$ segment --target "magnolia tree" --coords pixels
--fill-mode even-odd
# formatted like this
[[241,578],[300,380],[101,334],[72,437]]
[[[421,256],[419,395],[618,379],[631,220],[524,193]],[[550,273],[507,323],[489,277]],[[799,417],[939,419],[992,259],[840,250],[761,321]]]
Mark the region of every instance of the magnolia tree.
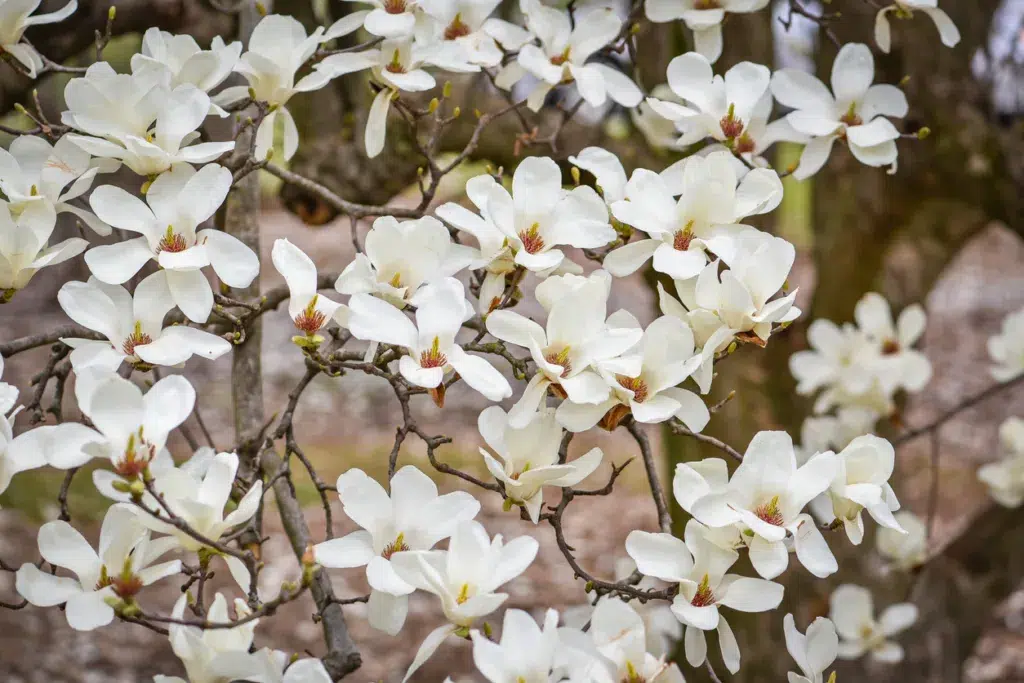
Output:
[[[362,662],[345,606],[362,602],[371,627],[400,638],[413,592],[435,595],[444,616],[410,659],[403,680],[458,639],[469,640],[477,673],[493,683],[681,681],[694,671],[720,681],[740,671],[744,660],[730,621],[739,613],[776,611],[784,598],[783,574],[804,571],[822,580],[839,570],[834,546],[863,543],[866,527],[878,525],[878,550],[895,571],[911,571],[928,560],[928,521],[901,510],[892,483],[896,447],[946,420],[884,438],[876,434],[904,393],[922,391],[934,372],[916,345],[927,324],[921,305],[894,312],[879,293],[864,294],[851,321],[813,320],[807,334],[810,348],[789,358],[798,393],[815,399],[796,444],[786,431],[762,431],[746,444],[729,444],[703,432],[722,406],[707,399],[721,365],[771,346],[801,314],[788,282],[796,251],[792,243],[747,223],[780,207],[784,177],[812,178],[839,146],[898,185],[898,163],[929,131],[904,124],[909,102],[900,84],[875,77],[875,53],[889,51],[905,21],[920,14],[936,24],[936,50],[959,42],[958,29],[933,0],[878,2],[873,44],[840,43],[828,74],[743,61],[722,70],[723,24],[732,14],[769,12],[767,0],[651,0],[623,3],[468,0],[376,0],[316,27],[246,0],[217,9],[238,17],[238,29],[201,47],[192,37],[149,28],[124,74],[102,59],[118,18],[112,7],[89,67],[63,66],[23,37],[29,25],[75,20],[75,0],[50,15],[36,12],[39,2],[0,2],[5,67],[30,78],[69,73],[59,117],[39,103],[19,109],[31,122],[0,156],[0,299],[11,302],[59,270],[47,267],[80,258],[90,276],[59,283],[56,299],[71,323],[0,343],[2,359],[49,344],[50,356],[29,393],[0,383],[0,490],[18,486],[22,473],[42,466],[66,471],[58,518],[38,528],[38,555],[2,558],[21,600],[2,607],[62,608],[72,629],[99,630],[118,620],[162,633],[183,665],[155,681],[331,681],[353,674]],[[400,205],[359,204],[282,165],[311,140],[299,135],[294,106],[337,79],[359,80],[373,90],[358,157],[377,157],[401,131],[418,155],[420,200]],[[354,467],[328,485],[304,454],[294,422],[304,391],[316,376],[343,377],[362,372],[390,386],[402,412],[383,482]],[[914,603],[883,602],[866,587],[845,584],[832,591],[828,615],[807,623],[777,611],[792,662],[789,683],[835,681],[835,658],[894,663],[904,658],[899,636],[919,618]],[[258,174],[269,173],[350,218],[355,257],[328,275],[287,238],[273,242],[270,261],[287,286],[259,290]],[[580,563],[564,525],[576,498],[608,495],[634,459],[646,474],[659,527],[631,530],[620,552],[629,564],[617,578],[597,576]],[[232,354],[236,445],[225,453],[201,446],[170,453],[167,440],[192,414],[197,396],[187,371]],[[534,614],[504,608],[508,588],[534,561],[543,535],[553,535],[565,568],[591,598],[580,610]],[[671,150],[662,166],[630,170],[605,147],[564,148],[562,132],[576,116],[604,117],[628,109],[646,143]],[[445,463],[446,436],[428,433],[416,420],[426,400],[442,408],[450,391],[476,402],[483,477]],[[259,369],[261,315],[285,305],[294,326],[294,388],[274,415],[264,415]],[[309,595],[324,643],[305,655],[252,646],[255,633],[283,605]],[[672,56],[661,86],[648,90],[636,78],[637,35],[643,25],[677,22],[695,49]],[[994,388],[963,401],[966,408],[1018,381],[1024,372],[1024,311],[1010,316],[989,341]],[[1007,458],[979,471],[999,505],[1024,502],[1024,426],[1012,419],[1001,430]],[[74,525],[66,496],[73,477],[87,464],[96,490],[110,500],[95,549]],[[293,576],[270,593],[259,590],[265,515],[276,514],[295,554]],[[650,435],[656,424],[717,449],[720,456],[678,464],[663,483]],[[628,309],[608,310],[612,290],[642,269],[656,282],[659,316],[646,326]],[[458,172],[501,123],[519,127],[514,137],[485,144],[514,146],[520,162],[471,177]],[[306,469],[322,498],[327,536],[313,538],[293,489],[293,469]],[[621,431],[635,441],[634,457],[572,447],[577,434]],[[493,534],[476,518],[486,497],[523,521],[513,539]],[[785,27],[800,15],[830,36],[840,17],[791,0],[781,3]],[[492,109],[465,112],[452,103],[452,74],[465,74]],[[336,595],[329,576],[365,570],[368,595]],[[168,614],[146,599],[153,583],[180,585],[182,597]],[[472,132],[457,154],[441,154],[441,143],[458,120],[472,116]],[[781,141],[803,149],[790,168],[772,166],[770,148]],[[464,181],[465,203],[434,201],[448,175]],[[399,463],[402,446],[422,443],[430,468]],[[358,531],[334,537],[331,504],[336,500]],[[223,568],[237,584],[211,595],[205,579]],[[60,213],[79,223],[77,237],[54,238]],[[684,528],[672,528],[673,507],[690,514]],[[459,485],[441,495],[437,480]]]

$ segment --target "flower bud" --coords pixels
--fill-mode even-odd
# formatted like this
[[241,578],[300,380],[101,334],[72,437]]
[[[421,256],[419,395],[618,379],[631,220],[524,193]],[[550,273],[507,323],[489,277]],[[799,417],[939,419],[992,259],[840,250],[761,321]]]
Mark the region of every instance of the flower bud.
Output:
[[428,113],[434,113],[438,109],[440,102],[436,97],[431,99],[428,106]]
[[451,81],[445,81],[442,91],[442,95],[445,99],[451,97],[452,91],[452,85]]

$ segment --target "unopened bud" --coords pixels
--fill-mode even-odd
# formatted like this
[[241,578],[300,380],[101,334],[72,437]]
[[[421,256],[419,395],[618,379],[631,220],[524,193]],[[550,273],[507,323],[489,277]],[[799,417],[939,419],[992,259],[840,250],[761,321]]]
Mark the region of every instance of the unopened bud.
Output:
[[591,592],[594,590],[594,585],[593,581],[587,581],[584,587],[585,592],[589,594]]
[[141,480],[137,479],[130,483],[129,487],[129,491],[133,498],[136,497],[141,497],[145,490],[145,485]]
[[482,629],[485,636],[489,638],[492,636],[493,632],[492,628],[488,622],[484,622]]
[[511,510],[514,504],[510,498],[506,498],[503,502],[502,509],[503,507],[503,511],[507,512]]
[[835,670],[830,675],[828,679],[827,683],[836,683],[837,678],[837,674]]
[[121,493],[130,493],[131,487],[129,483],[122,480],[114,480],[112,483],[112,487],[117,491]]
[[453,111],[453,115],[452,113],[453,118],[459,118],[461,114],[461,108],[457,106],[456,106]]
[[265,17],[267,14],[267,9],[264,4],[260,2],[256,2],[255,6],[258,14],[262,17]]
[[108,10],[108,22],[114,22],[116,15],[116,6],[112,5]]
[[445,99],[451,97],[452,91],[452,85],[451,81],[445,81],[442,91],[442,95]]
[[908,74],[903,77],[899,82],[899,87],[904,87],[910,82],[911,78],[912,77]]
[[249,98],[255,100],[256,98],[256,94],[254,88],[250,87],[248,89],[248,94]]
[[728,346],[727,350],[727,354],[731,354],[737,350],[738,346],[738,342],[734,341]]
[[923,140],[930,136],[931,132],[930,128],[926,127],[922,127],[917,131],[916,135],[919,140]]
[[480,119],[483,115],[483,113],[478,109],[474,108],[474,114],[475,118]]
[[429,102],[428,109],[428,113],[433,113],[438,109],[440,102],[436,97]]
[[131,618],[136,617],[141,614],[141,610],[138,605],[133,602],[126,605],[120,610],[120,614],[124,617]]
[[570,171],[574,184],[578,186],[580,183],[581,174],[578,167],[573,166]]
[[642,29],[638,21],[637,23],[632,24],[630,28],[630,33],[635,34],[640,33],[638,32]]
[[14,107],[17,112],[23,115],[28,115],[28,111],[27,110],[23,105],[19,103],[15,103]]

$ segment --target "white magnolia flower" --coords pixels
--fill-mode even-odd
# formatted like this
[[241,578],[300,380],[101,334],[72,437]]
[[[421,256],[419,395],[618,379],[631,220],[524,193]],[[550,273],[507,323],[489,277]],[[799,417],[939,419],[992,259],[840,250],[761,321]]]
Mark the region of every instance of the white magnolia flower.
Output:
[[254,99],[270,106],[271,110],[261,121],[256,134],[255,157],[263,160],[273,145],[276,121],[280,118],[283,126],[283,150],[286,161],[293,156],[299,144],[298,132],[293,117],[285,105],[294,94],[320,89],[328,83],[331,77],[323,70],[315,69],[295,82],[296,73],[311,58],[318,47],[326,39],[323,27],[317,27],[309,37],[300,22],[291,16],[274,14],[263,17],[251,34],[247,50],[234,66],[234,71],[244,76],[248,82],[247,86],[228,87],[215,97],[216,104],[226,107],[247,99],[251,92]]
[[[231,628],[208,629],[172,623],[168,628],[170,641],[173,652],[181,661],[186,671],[187,681],[179,677],[155,676],[154,683],[229,683],[237,678],[232,670],[239,657],[250,657],[249,650],[252,645],[255,629],[261,619],[256,618]],[[212,623],[226,623],[230,621],[227,602],[223,595],[218,592],[207,611],[206,618]],[[236,620],[245,619],[251,613],[245,601],[236,598],[234,602]],[[188,595],[182,595],[176,603],[171,616],[176,619],[183,619]]]
[[[850,444],[833,457],[838,468],[826,494],[831,504],[831,517],[822,521],[831,522],[833,518],[841,521],[851,542],[857,546],[862,542],[864,533],[862,512],[866,510],[876,522],[884,527],[902,531],[892,512],[899,509],[899,503],[888,482],[892,475],[895,462],[895,452],[892,445],[886,440],[873,435],[862,435],[852,440]],[[811,457],[808,463],[822,457],[831,457],[829,452]]]
[[1010,508],[1019,507],[1024,501],[1024,419],[1014,417],[1008,419],[1001,424],[999,431],[1000,442],[1003,452],[1001,460],[981,466],[978,471],[978,478],[988,486],[990,495],[1000,505]]
[[315,546],[313,550],[316,562],[328,568],[345,568],[366,566],[366,575],[372,589],[368,605],[368,618],[371,625],[392,635],[397,634],[403,626],[408,608],[408,596],[416,588],[397,574],[393,558],[406,551],[428,550],[440,541],[449,537],[461,522],[472,519],[479,512],[480,504],[468,492],[458,491],[439,496],[435,484],[415,466],[405,466],[391,478],[389,495],[382,486],[359,469],[348,470],[337,479],[337,487],[344,511],[361,529],[341,538],[328,540]]
[[677,467],[674,485],[680,504],[698,520],[711,528],[738,527],[744,531],[743,540],[749,545],[751,562],[760,575],[769,579],[780,575],[789,565],[789,552],[786,541],[790,537],[799,560],[811,573],[820,578],[828,577],[839,568],[812,516],[802,511],[808,503],[827,489],[836,476],[837,466],[835,454],[823,453],[797,468],[791,437],[784,432],[761,431],[752,439],[744,455],[743,461],[726,484],[725,462],[717,458],[707,459],[701,469],[685,463]]
[[807,339],[810,349],[796,352],[789,357],[789,368],[797,382],[796,393],[809,396],[822,389],[826,390],[823,398],[815,407],[815,412],[822,412],[837,401],[831,396],[860,396],[868,393],[878,383],[874,370],[877,366],[878,346],[872,343],[865,333],[852,324],[847,323],[841,327],[828,320],[820,318],[813,321],[808,328]]
[[33,564],[25,562],[16,574],[16,591],[33,605],[47,607],[64,604],[67,622],[73,629],[85,631],[107,625],[114,619],[115,609],[107,602],[131,604],[142,588],[181,571],[181,561],[177,560],[154,564],[157,559],[173,547],[167,538],[151,540],[148,532],[140,525],[135,511],[129,505],[117,504],[108,509],[101,528],[98,550],[94,550],[85,538],[67,522],[60,520],[49,522],[39,528],[38,545],[41,556],[54,567],[63,567],[73,572],[76,578],[57,576],[41,570]]
[[619,357],[596,362],[595,367],[611,390],[607,401],[596,404],[565,402],[558,407],[558,421],[567,429],[574,432],[586,431],[601,421],[609,411],[613,411],[607,426],[612,429],[628,412],[639,423],[659,423],[674,417],[680,419],[693,431],[701,431],[710,419],[710,413],[699,396],[678,386],[695,372],[703,361],[702,355],[695,351],[692,331],[683,321],[671,316],[663,316],[653,321],[644,333],[639,348]]
[[253,653],[245,651],[230,650],[216,654],[209,670],[228,681],[243,680],[255,683],[331,683],[332,679],[320,659],[312,657],[292,661],[292,657],[286,652],[265,647]]
[[[226,533],[250,520],[256,512],[262,499],[263,483],[259,478],[245,493],[231,512],[225,515],[224,510],[230,499],[240,458],[234,453],[218,453],[210,461],[201,479],[186,469],[179,468],[163,471],[154,483],[156,490],[163,498],[163,505],[147,493],[142,499],[148,509],[158,514],[140,514],[139,518],[147,527],[173,537],[179,547],[191,553],[208,547],[167,520],[167,511],[187,523],[195,532],[210,540],[217,541]],[[250,588],[250,573],[242,560],[232,555],[222,555],[230,573],[240,588],[248,594]]]
[[411,301],[416,305],[415,324],[402,311],[385,301],[367,294],[355,294],[350,300],[350,315],[348,326],[354,338],[396,345],[408,351],[399,360],[399,372],[412,385],[428,388],[439,407],[443,405],[445,387],[443,383],[445,375],[451,371],[456,372],[466,384],[493,402],[512,396],[512,390],[506,379],[484,358],[469,354],[454,341],[464,322],[473,316],[473,308],[466,299],[463,284],[454,278],[443,278],[423,287]]
[[489,683],[518,683],[524,681],[540,683],[549,681],[560,650],[558,622],[559,614],[553,609],[546,610],[543,631],[526,611],[510,609],[505,612],[500,640],[496,643],[475,629],[469,633],[473,646],[473,660],[478,670]]
[[889,52],[891,48],[891,33],[888,14],[893,12],[898,19],[911,19],[915,11],[920,11],[926,14],[934,23],[939,33],[941,42],[948,47],[955,47],[960,41],[960,32],[947,13],[937,7],[938,0],[895,0],[892,5],[880,9],[876,16],[874,32],[875,41],[881,51],[885,53]]
[[455,60],[483,67],[498,67],[504,55],[498,43],[510,50],[518,49],[532,37],[528,31],[512,23],[490,16],[500,4],[500,0],[436,0],[422,5],[423,13],[433,21],[420,21],[416,27],[417,40],[428,44],[443,41],[440,51],[451,51]]
[[[148,70],[131,74],[119,74],[106,62],[96,62],[89,67],[83,77],[71,79],[65,88],[64,95],[67,108],[61,115],[62,123],[89,135],[113,141],[126,140],[147,140],[153,124],[164,110],[171,93],[169,70]],[[166,118],[165,124],[178,125],[175,121]]]
[[646,17],[653,22],[664,23],[681,19],[694,34],[694,44],[696,51],[713,63],[721,56],[723,44],[722,37],[722,24],[727,14],[748,13],[758,11],[767,6],[769,0],[685,0],[646,0],[644,6]]
[[902,531],[880,527],[876,536],[876,543],[878,552],[898,569],[904,571],[908,571],[923,564],[926,560],[928,555],[928,531],[925,522],[912,512],[905,510],[897,511],[894,516]]
[[911,392],[921,391],[930,379],[932,374],[931,365],[926,356],[912,347],[923,335],[926,324],[926,316],[923,308],[918,304],[913,304],[902,310],[895,324],[889,304],[880,294],[868,292],[856,304],[854,316],[859,328],[878,349],[880,353],[878,375],[884,385],[893,385]]
[[306,339],[316,344],[323,338],[316,334],[333,320],[344,327],[347,323],[349,308],[317,293],[318,279],[316,267],[311,258],[285,238],[275,240],[272,250],[272,261],[275,268],[284,278],[289,289],[289,314],[295,326],[305,336],[292,338],[306,344]]
[[454,202],[447,203],[437,208],[436,213],[439,218],[474,237],[478,244],[478,253],[468,267],[484,269],[485,275],[479,291],[477,312],[485,315],[498,306],[502,301],[509,275],[515,272],[517,268],[512,250],[503,232],[490,219],[487,210],[487,200],[490,189],[495,182],[491,175],[480,175],[469,179],[466,184],[466,195],[479,211],[479,215]]
[[231,344],[220,336],[185,325],[162,326],[164,317],[175,305],[164,277],[151,275],[138,284],[133,297],[123,286],[106,284],[93,277],[86,282],[71,281],[64,284],[58,293],[58,301],[67,315],[78,324],[102,334],[108,341],[67,337],[60,340],[74,348],[69,359],[77,372],[94,367],[113,372],[125,361],[143,371],[153,366],[177,366],[196,355],[213,360],[231,351]]
[[432,593],[440,599],[442,608],[449,623],[436,629],[426,636],[403,680],[407,680],[437,649],[450,634],[464,633],[481,618],[495,611],[509,596],[496,591],[504,584],[523,573],[535,558],[540,544],[532,537],[522,536],[505,544],[500,533],[492,540],[479,522],[468,520],[460,522],[452,534],[447,551],[397,552],[392,559],[392,565],[401,579],[416,588]]
[[644,620],[632,605],[616,598],[609,598],[598,602],[593,611],[588,632],[601,658],[605,677],[595,679],[610,683],[642,680],[651,683],[684,683],[683,677],[677,665],[648,652]]
[[[504,236],[514,256],[514,263],[542,277],[558,272],[581,272],[580,268],[566,257],[560,247],[598,248],[613,241],[617,235],[608,220],[608,213],[604,202],[591,187],[581,186],[569,191],[562,188],[561,171],[552,159],[545,157],[529,157],[519,164],[513,176],[511,195],[503,186],[492,179],[486,190],[486,203],[480,209]],[[472,231],[462,223],[455,223],[456,227]]]
[[835,660],[838,652],[838,638],[835,625],[829,620],[821,617],[817,618],[809,625],[805,634],[801,634],[797,629],[792,614],[786,614],[784,621],[784,627],[787,650],[796,662],[802,673],[788,672],[788,683],[824,683],[824,673]]
[[[20,472],[38,468],[46,464],[44,454],[33,448],[20,448],[13,444],[19,440],[24,441],[27,437],[22,436],[14,437],[12,424],[21,407],[15,407],[19,392],[17,388],[7,382],[0,382],[0,495],[8,488],[14,475]],[[2,376],[4,364],[2,356],[0,356],[0,376]]]
[[92,424],[92,428],[74,422],[38,427],[22,434],[12,446],[42,453],[48,465],[61,469],[80,467],[94,458],[108,460],[117,475],[130,482],[143,475],[148,466],[163,450],[170,432],[184,422],[192,411],[195,400],[195,391],[187,379],[179,375],[170,375],[156,382],[144,395],[138,386],[114,373],[97,368],[76,372],[75,393],[79,408]]
[[209,264],[226,286],[246,288],[259,274],[259,262],[255,253],[235,237],[219,230],[196,228],[214,214],[227,196],[233,178],[229,169],[213,164],[206,165],[197,171],[187,164],[180,164],[158,177],[149,188],[145,202],[116,186],[102,186],[93,191],[90,203],[96,215],[111,225],[142,236],[117,243],[94,247],[86,253],[85,260],[93,274],[101,281],[110,284],[122,284],[132,277],[151,259],[161,266],[156,276],[163,278],[176,306],[193,322],[206,322],[213,305],[213,291],[202,269]]
[[998,382],[1007,382],[1024,373],[1024,308],[1008,315],[1003,319],[1000,333],[989,338],[987,345],[989,354],[994,364],[991,369],[991,374]]
[[768,67],[750,62],[741,62],[729,70],[724,77],[714,75],[711,64],[705,56],[694,51],[674,58],[670,63],[667,72],[668,84],[674,94],[684,100],[684,104],[648,97],[647,101],[658,114],[676,123],[683,133],[677,144],[688,145],[710,137],[729,146],[739,154],[754,150],[754,140],[747,135],[748,129],[769,86],[771,76]]
[[917,621],[918,609],[913,603],[902,603],[891,605],[882,611],[876,622],[872,597],[868,589],[853,584],[843,584],[832,593],[830,600],[831,609],[829,617],[834,624],[839,636],[838,657],[845,660],[857,659],[865,654],[870,654],[871,658],[879,662],[894,663],[902,661],[904,655],[903,648],[889,638],[908,629]]
[[65,261],[83,252],[89,244],[84,238],[73,237],[52,245],[48,245],[56,223],[55,207],[42,203],[36,203],[22,211],[20,216],[14,218],[9,203],[0,201],[0,303],[7,303],[19,290],[24,288],[39,269]]
[[508,500],[525,508],[534,524],[538,522],[543,500],[543,486],[569,487],[576,485],[592,473],[601,463],[604,454],[600,448],[594,448],[575,460],[559,463],[559,452],[563,431],[552,411],[546,410],[536,413],[527,425],[518,429],[511,426],[504,410],[499,406],[491,406],[479,414],[478,429],[488,447],[500,458],[500,462],[484,448],[480,449],[488,469],[495,478],[503,484]]
[[538,369],[509,413],[509,424],[520,428],[529,422],[539,405],[543,405],[548,388],[554,385],[573,403],[599,404],[607,400],[611,393],[610,387],[592,366],[596,363],[619,356],[640,341],[643,332],[639,328],[612,326],[606,320],[606,309],[611,279],[605,271],[596,271],[579,284],[551,303],[546,328],[518,313],[502,309],[488,315],[486,325],[488,332],[499,339],[528,349]]
[[625,107],[636,107],[642,100],[642,92],[629,76],[606,64],[598,62],[587,63],[588,58],[617,38],[623,22],[610,7],[597,7],[577,12],[574,24],[568,11],[545,5],[538,0],[521,0],[520,7],[525,16],[527,28],[540,39],[540,46],[529,44],[521,46],[517,58],[518,72],[531,74],[540,80],[528,97],[528,107],[534,111],[539,111],[552,88],[563,83],[575,83],[581,97],[591,106],[598,107],[604,104],[608,98]]
[[716,313],[698,307],[695,295],[696,280],[674,280],[673,284],[681,300],[677,299],[670,295],[661,283],[657,283],[660,310],[665,315],[680,319],[690,327],[694,335],[695,350],[699,349],[702,357],[702,363],[692,375],[702,394],[707,394],[710,390],[712,380],[715,354],[726,349],[734,338],[734,332],[724,325]]
[[[188,83],[208,94],[223,83],[232,72],[242,52],[242,43],[238,41],[226,44],[221,36],[214,36],[209,50],[203,50],[192,36],[186,34],[176,35],[151,26],[144,34],[140,53],[132,54],[131,65],[133,73],[150,69],[169,71],[171,88]],[[223,115],[223,110],[213,104],[209,113]]]
[[70,0],[59,11],[31,16],[38,8],[42,0],[4,0],[0,5],[0,48],[23,66],[29,77],[35,78],[38,72],[44,65],[41,56],[29,45],[21,42],[25,30],[32,26],[48,24],[60,22],[72,15],[78,8],[78,0]]
[[731,266],[737,251],[737,234],[755,230],[738,223],[747,216],[770,212],[781,202],[783,192],[781,182],[774,170],[753,169],[737,184],[732,155],[726,151],[704,156],[691,157],[659,174],[638,168],[624,188],[625,198],[612,204],[611,210],[616,219],[646,233],[649,238],[631,242],[609,253],[603,266],[616,277],[624,277],[636,271],[653,256],[655,270],[680,280],[696,277],[707,264],[709,251]]
[[69,203],[88,192],[97,173],[113,169],[101,162],[91,163],[89,154],[74,144],[65,135],[52,146],[45,139],[35,136],[18,136],[7,150],[0,149],[0,188],[6,196],[12,216],[17,220],[26,213],[42,215],[71,213],[99,235],[109,235],[112,230],[92,213]]
[[758,232],[744,234],[738,242],[738,251],[729,269],[719,273],[719,264],[717,260],[707,265],[696,278],[693,297],[697,307],[715,314],[732,335],[761,346],[766,344],[772,330],[772,325],[790,322],[800,316],[800,310],[794,305],[796,289],[782,297],[770,300],[785,284],[795,258],[795,250],[792,244],[782,238]]
[[436,84],[435,78],[423,68],[431,64],[454,71],[463,72],[479,71],[479,66],[459,61],[460,54],[442,50],[437,43],[426,44],[415,41],[411,38],[394,38],[382,42],[380,47],[328,56],[317,65],[316,69],[332,78],[370,68],[375,79],[383,84],[371,104],[364,134],[364,140],[368,157],[374,158],[383,150],[386,134],[386,123],[391,101],[401,92],[420,92],[432,89]]
[[775,609],[782,601],[783,587],[779,584],[762,579],[742,577],[726,573],[738,558],[738,553],[715,545],[703,535],[700,524],[691,519],[685,530],[685,542],[669,534],[633,530],[626,539],[626,549],[642,574],[679,585],[679,593],[673,600],[672,609],[677,618],[685,625],[684,648],[687,661],[694,667],[704,664],[707,653],[705,631],[717,630],[723,661],[733,674],[740,669],[740,655],[738,644],[731,628],[719,611],[721,606],[744,612],[760,612]]
[[908,112],[907,98],[900,89],[891,85],[871,85],[874,78],[874,60],[870,48],[860,43],[848,43],[841,48],[834,62],[831,75],[832,92],[813,75],[796,69],[784,69],[776,72],[771,81],[772,93],[780,103],[796,110],[787,115],[787,119],[794,129],[813,138],[803,149],[799,166],[794,173],[795,178],[804,179],[817,173],[826,162],[836,139],[845,139],[854,157],[868,166],[890,166],[895,169],[897,158],[896,140],[901,134],[886,117],[903,118]]
[[450,277],[469,265],[473,257],[472,249],[452,242],[450,234],[440,221],[428,216],[413,220],[399,221],[389,215],[375,220],[365,239],[363,252],[357,254],[341,273],[335,284],[336,290],[343,294],[372,294],[380,297],[400,308],[404,307],[424,284],[433,279]]

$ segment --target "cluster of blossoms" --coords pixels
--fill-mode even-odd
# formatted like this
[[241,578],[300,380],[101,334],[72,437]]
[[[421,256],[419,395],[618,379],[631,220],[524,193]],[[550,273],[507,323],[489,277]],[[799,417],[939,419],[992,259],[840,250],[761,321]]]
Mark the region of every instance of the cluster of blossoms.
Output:
[[[368,157],[382,151],[391,104],[409,114],[401,94],[435,88],[429,68],[456,73],[488,72],[495,84],[537,112],[554,88],[575,89],[581,103],[638,108],[645,96],[617,55],[633,26],[613,9],[594,2],[561,10],[533,0],[520,1],[521,26],[495,17],[495,0],[367,0],[372,6],[310,33],[292,16],[266,15],[243,45],[217,39],[205,50],[190,38],[149,29],[126,74],[98,61],[67,84],[60,139],[19,136],[0,159],[0,299],[7,302],[40,268],[82,255],[91,277],[61,285],[56,300],[83,331],[65,339],[81,420],[31,427],[14,436],[18,390],[0,383],[0,493],[19,472],[46,466],[70,472],[91,464],[94,488],[111,500],[95,550],[65,519],[43,524],[37,537],[40,561],[21,564],[15,590],[32,606],[62,606],[72,628],[92,631],[118,619],[149,623],[140,595],[151,583],[189,576],[168,623],[168,639],[192,683],[236,680],[323,683],[332,679],[323,662],[252,645],[257,623],[311,587],[325,569],[365,569],[369,625],[392,636],[402,631],[416,590],[435,596],[446,621],[425,637],[406,674],[407,679],[451,638],[469,639],[478,671],[492,683],[562,681],[683,683],[665,640],[681,638],[689,666],[708,663],[707,631],[717,631],[722,661],[731,673],[740,670],[740,646],[722,610],[765,612],[780,606],[790,553],[817,578],[839,569],[821,529],[843,529],[854,545],[865,537],[864,511],[882,527],[881,552],[905,569],[923,561],[924,540],[902,545],[895,534],[921,536],[891,489],[893,445],[868,433],[900,390],[918,391],[930,378],[929,362],[913,348],[926,323],[921,307],[908,307],[895,323],[885,299],[870,293],[857,306],[855,327],[815,321],[807,332],[812,349],[792,357],[800,393],[822,392],[798,450],[785,432],[759,432],[734,470],[720,457],[679,465],[673,475],[674,500],[693,517],[681,536],[633,529],[624,545],[638,575],[602,584],[584,627],[550,609],[540,625],[526,612],[508,608],[497,640],[488,621],[509,599],[504,586],[526,572],[540,549],[534,536],[493,537],[476,518],[482,504],[467,491],[444,492],[417,466],[395,467],[401,441],[411,432],[436,446],[405,418],[385,486],[357,467],[342,473],[335,487],[344,512],[360,529],[299,549],[301,575],[271,596],[257,584],[262,565],[239,538],[260,532],[264,492],[287,473],[253,472],[244,450],[267,450],[292,426],[229,453],[203,447],[177,462],[166,447],[171,434],[193,414],[197,392],[183,375],[170,372],[143,390],[129,376],[225,356],[243,335],[214,332],[211,315],[244,326],[223,312],[223,291],[249,287],[260,275],[259,255],[214,220],[239,177],[271,159],[278,127],[286,160],[301,144],[288,101],[345,75],[368,70],[375,93],[364,135]],[[274,242],[270,260],[286,284],[295,345],[308,367],[336,375],[353,368],[388,380],[408,413],[410,396],[428,395],[440,409],[460,382],[493,403],[477,415],[487,482],[464,474],[534,524],[559,525],[564,506],[545,505],[545,489],[559,488],[566,504],[606,459],[600,446],[570,459],[573,434],[666,422],[697,436],[712,418],[704,399],[714,382],[714,364],[743,344],[761,347],[802,314],[787,283],[797,252],[791,243],[745,223],[780,206],[783,183],[761,154],[777,140],[805,145],[796,177],[815,174],[839,139],[866,165],[895,167],[897,130],[889,119],[906,115],[907,100],[896,86],[873,85],[874,63],[867,45],[843,46],[834,64],[830,89],[809,74],[742,62],[723,76],[713,75],[725,14],[761,10],[764,0],[647,0],[643,8],[650,21],[684,20],[699,49],[671,60],[667,96],[645,104],[671,128],[672,145],[712,144],[663,170],[627,169],[607,150],[591,146],[570,157],[574,182],[567,186],[557,160],[536,155],[520,162],[509,179],[487,173],[465,182],[469,207],[451,201],[407,220],[380,215],[326,297],[314,260],[286,238]],[[801,671],[789,680],[819,682],[836,657],[898,661],[903,651],[890,638],[917,620],[913,605],[892,605],[876,619],[867,589],[843,585],[832,596],[831,620],[818,619],[801,635],[791,615],[785,618],[786,644]],[[626,309],[609,311],[613,285],[650,263],[672,286],[658,285],[660,315],[646,326]],[[57,14],[37,16],[0,4],[3,48],[32,75],[47,65],[21,35],[27,25],[64,18],[76,9],[74,1]],[[202,129],[207,120],[254,107],[250,148],[242,166],[231,161],[237,141],[209,141]],[[1019,314],[990,346],[1003,381],[1023,370]],[[1019,504],[1023,492],[1015,457],[986,477],[1005,504]],[[223,563],[246,600],[217,595],[204,606],[203,580],[212,562]],[[59,213],[72,214],[106,242],[78,237],[50,243]],[[95,178],[122,167],[134,173],[138,194]],[[330,43],[362,29],[376,38],[356,49],[331,49]],[[532,285],[541,322],[513,309]],[[744,551],[758,577],[733,572]],[[489,358],[508,360],[519,390]],[[769,124],[774,101],[793,110]],[[644,451],[653,490],[658,488],[652,454]],[[897,2],[897,17],[928,3]],[[252,316],[264,312],[262,302],[238,304]],[[339,350],[352,339],[366,344],[356,352]],[[953,36],[934,10],[945,43]],[[248,84],[222,87],[233,73]],[[598,269],[576,262],[582,252]]]

